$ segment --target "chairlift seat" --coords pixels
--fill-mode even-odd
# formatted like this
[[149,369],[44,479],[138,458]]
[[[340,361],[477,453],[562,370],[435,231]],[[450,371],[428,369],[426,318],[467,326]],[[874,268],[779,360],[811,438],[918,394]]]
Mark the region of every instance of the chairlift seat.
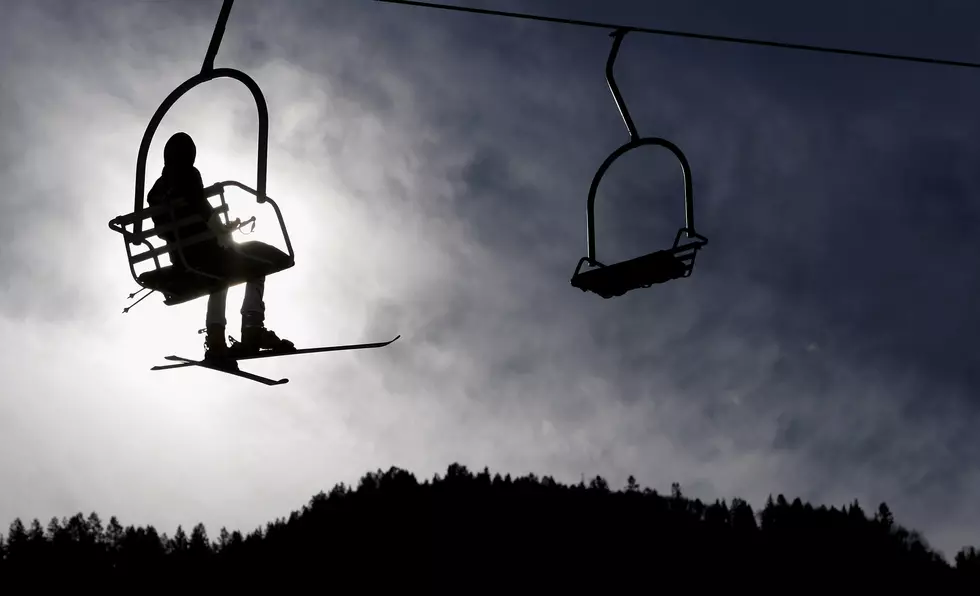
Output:
[[294,266],[294,261],[288,254],[273,246],[261,242],[251,241],[237,244],[236,250],[215,250],[214,254],[219,258],[201,264],[193,263],[194,268],[215,277],[210,277],[185,268],[181,265],[164,266],[145,272],[138,276],[138,282],[144,287],[158,291],[165,296],[164,303],[169,306],[178,304],[208,295],[223,288],[232,287],[256,278],[268,276]]
[[[233,0],[224,0],[201,71],[182,83],[169,94],[157,108],[144,131],[137,156],[133,213],[114,217],[109,223],[109,228],[123,236],[128,262],[133,279],[143,288],[160,291],[164,296],[166,305],[178,304],[257,277],[272,274],[294,265],[294,253],[279,206],[266,193],[268,157],[269,119],[267,102],[258,84],[247,74],[233,68],[214,68],[214,59],[221,41]],[[178,220],[174,211],[175,203],[146,207],[146,168],[151,141],[165,115],[182,96],[199,85],[221,78],[231,79],[245,85],[254,100],[258,118],[255,189],[234,180],[219,182],[204,189],[206,199],[220,195],[221,205],[215,209],[228,225],[224,188],[231,186],[253,195],[259,204],[268,203],[274,211],[281,230],[286,252],[262,243],[238,243],[237,255],[230,255],[214,267],[216,273],[203,273],[199,268],[209,251],[202,252],[202,243],[214,239],[214,233],[199,226],[187,226],[191,221],[183,217]],[[145,220],[155,215],[169,215],[169,221],[155,221],[144,227]],[[166,246],[155,246],[151,241],[152,237],[171,238],[177,241],[168,241]],[[152,271],[137,272],[136,265],[152,262]],[[170,253],[172,265],[162,266],[158,257]],[[139,245],[147,249],[140,252],[133,249]],[[196,254],[194,259],[187,259],[188,252]],[[189,237],[183,237],[179,232],[183,228]]]
[[[648,288],[654,285],[689,276],[692,271],[697,250],[702,246],[702,242],[693,242],[652,253],[610,265],[596,263],[596,267],[583,272],[576,270],[571,280],[571,285],[586,292],[592,292],[606,299],[621,296],[638,288]],[[587,259],[580,261],[580,267]]]
[[[285,270],[294,265],[294,258],[279,208],[271,198],[263,197],[275,210],[289,253],[285,252],[274,246],[259,241],[248,241],[234,244],[234,249],[222,249],[214,245],[215,234],[211,230],[159,246],[154,246],[149,240],[202,219],[195,215],[175,220],[172,209],[181,203],[147,208],[114,218],[109,225],[111,229],[123,235],[130,266],[134,279],[141,287],[160,292],[164,297],[164,304],[170,306],[179,304],[208,295],[216,291]],[[228,206],[224,199],[223,188],[230,184],[258,196],[257,192],[233,180],[206,188],[206,196],[221,195],[221,205],[213,210],[227,219]],[[136,231],[126,227],[169,212],[171,222]],[[153,269],[137,274],[134,266],[144,262],[153,262]],[[158,257],[170,254],[172,265],[162,265]],[[147,250],[134,252],[130,245],[143,245]]]

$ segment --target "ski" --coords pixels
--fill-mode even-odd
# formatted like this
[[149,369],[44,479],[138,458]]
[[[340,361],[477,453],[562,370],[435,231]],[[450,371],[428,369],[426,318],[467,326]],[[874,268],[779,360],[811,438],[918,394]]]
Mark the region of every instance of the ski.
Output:
[[202,361],[198,361],[178,356],[172,355],[164,358],[172,361],[180,361],[180,364],[174,365],[153,366],[150,370],[162,370],[185,366],[197,366],[236,376],[271,386],[284,384],[289,382],[286,378],[275,380],[239,370],[225,368],[209,364]]
[[[384,347],[391,344],[400,338],[400,334],[391,340],[372,343],[340,345],[298,349],[289,351],[276,351],[270,350],[242,356],[233,359],[237,361],[261,358],[265,358],[303,354],[336,351],[344,351],[362,349],[371,349]],[[155,366],[150,370],[163,370],[190,366],[194,365],[194,361],[174,356],[168,356],[164,359],[173,361],[180,360],[178,364],[163,365]]]

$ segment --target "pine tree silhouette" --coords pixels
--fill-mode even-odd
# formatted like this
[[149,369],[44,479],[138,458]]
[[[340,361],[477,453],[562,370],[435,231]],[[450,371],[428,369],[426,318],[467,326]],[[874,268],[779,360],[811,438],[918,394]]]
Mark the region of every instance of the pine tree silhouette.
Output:
[[98,513],[51,519],[47,525],[15,519],[0,540],[0,569],[5,577],[42,577],[44,583],[124,580],[134,590],[172,588],[198,590],[256,589],[260,581],[280,591],[316,589],[372,591],[393,589],[455,594],[492,590],[560,592],[646,590],[662,585],[682,585],[689,590],[712,587],[797,591],[821,586],[847,591],[857,586],[904,590],[915,584],[934,594],[961,587],[980,588],[980,550],[964,546],[949,564],[918,532],[902,527],[884,502],[869,517],[856,500],[838,509],[771,494],[758,513],[740,497],[708,503],[686,496],[678,483],[673,483],[668,497],[641,486],[632,475],[622,490],[612,490],[601,476],[567,485],[531,473],[518,478],[484,469],[475,474],[456,462],[444,474],[419,482],[411,472],[396,468],[366,473],[355,487],[339,484],[312,497],[305,507],[250,531],[221,529],[213,542],[201,522],[188,533],[179,525],[171,538],[152,527],[123,526],[114,515],[104,525]]

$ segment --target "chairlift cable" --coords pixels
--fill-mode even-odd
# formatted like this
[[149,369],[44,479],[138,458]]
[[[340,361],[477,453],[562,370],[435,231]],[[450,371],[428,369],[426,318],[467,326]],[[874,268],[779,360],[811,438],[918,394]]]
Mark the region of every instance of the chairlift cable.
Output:
[[753,39],[672,30],[649,28],[531,14],[425,2],[413,0],[374,0],[379,2],[476,14],[577,26],[615,30],[623,30],[632,32],[730,43],[854,56],[967,68],[980,68],[980,63],[856,50],[801,44]]

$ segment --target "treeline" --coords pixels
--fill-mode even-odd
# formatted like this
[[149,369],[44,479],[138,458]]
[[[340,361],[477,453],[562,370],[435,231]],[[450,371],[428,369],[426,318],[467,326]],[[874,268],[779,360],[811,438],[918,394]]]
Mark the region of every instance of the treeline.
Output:
[[869,516],[856,501],[843,507],[815,506],[778,495],[757,512],[743,499],[706,503],[685,497],[676,483],[668,496],[638,485],[631,476],[625,488],[613,491],[601,477],[571,486],[533,475],[514,478],[453,464],[444,476],[420,482],[411,473],[395,468],[365,475],[356,488],[342,484],[315,496],[302,509],[246,533],[224,529],[211,537],[203,524],[168,535],[151,527],[124,526],[113,516],[106,523],[97,513],[25,524],[18,518],[0,540],[0,578],[21,578],[36,587],[54,582],[90,578],[156,582],[153,587],[176,579],[186,589],[233,585],[255,589],[256,583],[273,582],[280,588],[290,583],[302,590],[353,589],[370,592],[392,589],[469,593],[490,589],[562,591],[640,589],[722,586],[792,590],[823,586],[940,589],[980,587],[980,552],[964,547],[950,564],[917,533],[898,525],[884,502]]

